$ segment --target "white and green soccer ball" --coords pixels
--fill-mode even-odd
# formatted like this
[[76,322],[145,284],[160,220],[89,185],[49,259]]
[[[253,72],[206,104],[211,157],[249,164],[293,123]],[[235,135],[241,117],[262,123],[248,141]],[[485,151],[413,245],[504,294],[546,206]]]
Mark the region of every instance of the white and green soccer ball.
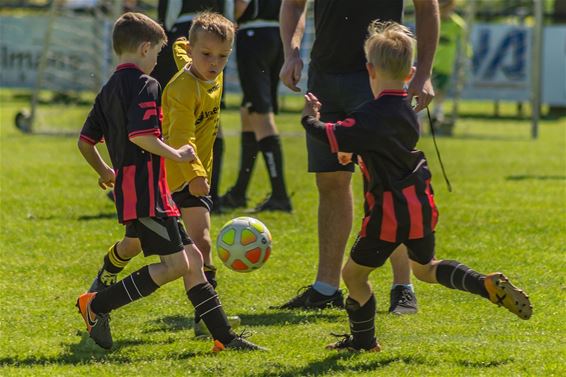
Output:
[[227,222],[221,229],[216,242],[218,255],[226,267],[238,272],[251,272],[261,267],[269,258],[271,251],[271,245],[272,237],[267,227],[257,219],[249,217],[238,217]]

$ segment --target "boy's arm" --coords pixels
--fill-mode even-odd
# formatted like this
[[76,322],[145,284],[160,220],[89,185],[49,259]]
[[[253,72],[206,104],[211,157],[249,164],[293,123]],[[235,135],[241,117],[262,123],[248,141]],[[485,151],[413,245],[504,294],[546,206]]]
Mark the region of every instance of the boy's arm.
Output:
[[178,162],[189,162],[195,160],[196,156],[192,147],[188,145],[181,146],[180,148],[176,149],[166,144],[160,139],[154,135],[150,134],[143,134],[130,137],[130,141],[145,150],[153,154]]
[[189,44],[188,40],[184,37],[176,40],[173,45],[173,56],[178,70],[182,69],[185,65],[192,62],[192,60],[189,56],[187,51]]
[[[323,105],[316,96],[309,92],[305,96],[305,105],[303,112],[302,124],[308,134],[329,145],[332,153],[346,152],[349,153],[358,153],[363,150],[368,150],[367,146],[371,143],[372,134],[355,118],[364,115],[360,112],[356,112],[349,117],[341,121],[334,123],[324,123],[319,120],[320,116],[320,110]],[[351,159],[345,159],[346,156],[342,153],[339,157],[339,162],[343,164],[349,163]]]
[[81,138],[80,137],[77,144],[81,153],[84,158],[94,170],[98,173],[99,177],[99,186],[104,189],[109,187],[113,187],[115,181],[115,177],[113,169],[105,163],[95,146],[89,142],[86,141]]

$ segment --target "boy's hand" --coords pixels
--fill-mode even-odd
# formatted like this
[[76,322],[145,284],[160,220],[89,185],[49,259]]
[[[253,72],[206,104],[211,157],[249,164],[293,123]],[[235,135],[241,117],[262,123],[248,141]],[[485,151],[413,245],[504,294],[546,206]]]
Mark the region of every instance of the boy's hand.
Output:
[[110,188],[114,187],[115,179],[115,175],[113,170],[109,168],[104,171],[100,176],[98,180],[98,183],[101,188],[105,190],[108,188]]
[[189,182],[189,191],[192,195],[197,197],[204,196],[208,195],[209,193],[210,187],[208,183],[206,178],[202,177],[197,177],[195,178]]
[[352,153],[343,152],[339,152],[337,153],[338,161],[341,165],[347,165],[351,163],[352,161]]
[[177,162],[190,162],[194,160],[195,160],[196,156],[192,147],[192,146],[188,145],[184,145],[178,149],[177,150],[178,154],[179,152],[179,158],[178,156]]
[[312,116],[319,120],[320,116],[319,112],[322,105],[319,101],[315,95],[309,92],[304,96],[305,98],[305,106],[302,115],[302,117],[308,116]]

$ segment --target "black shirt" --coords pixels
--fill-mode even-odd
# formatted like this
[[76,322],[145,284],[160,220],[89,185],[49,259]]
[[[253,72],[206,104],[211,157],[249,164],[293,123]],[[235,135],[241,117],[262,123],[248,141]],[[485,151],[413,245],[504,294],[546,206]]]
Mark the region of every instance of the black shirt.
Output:
[[403,9],[403,0],[315,0],[314,6],[315,30],[315,38],[311,53],[311,64],[319,71],[327,73],[350,73],[365,70],[365,59],[363,45],[368,34],[367,30],[371,21],[378,19],[382,21],[394,21],[400,23],[402,19]]
[[243,14],[237,19],[238,23],[242,24],[250,21],[257,20],[263,20],[278,21],[281,4],[282,0],[251,0]]
[[[225,0],[182,0],[182,6],[179,15],[186,14],[195,14],[206,10],[213,11],[220,13],[224,13],[224,6]],[[158,3],[158,20],[163,24],[165,20],[167,12],[167,8],[171,5],[169,0],[160,0]]]
[[134,64],[118,65],[114,73],[100,91],[81,131],[80,138],[93,145],[105,141],[116,176],[115,189],[115,202],[119,220],[122,223],[142,217],[160,217],[179,216],[178,211],[172,201],[166,180],[164,162],[160,156],[149,153],[130,141],[131,136],[152,135],[161,138],[161,90],[157,81],[144,73]]
[[384,91],[374,100],[368,102],[361,106],[342,121],[324,124],[313,117],[304,117],[303,125],[308,133],[329,144],[332,152],[350,152],[355,154],[364,177],[365,216],[360,237],[371,237],[390,242],[402,242],[408,239],[420,239],[433,232],[439,215],[434,202],[432,187],[430,183],[431,176],[424,153],[416,148],[419,137],[419,125],[416,114],[406,99],[406,93],[402,91]]

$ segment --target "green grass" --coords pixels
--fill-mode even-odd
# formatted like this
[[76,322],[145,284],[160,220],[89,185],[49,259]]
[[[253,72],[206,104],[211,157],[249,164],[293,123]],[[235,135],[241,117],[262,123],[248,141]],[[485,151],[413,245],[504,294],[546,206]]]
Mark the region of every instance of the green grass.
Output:
[[[398,318],[386,315],[391,274],[388,265],[371,275],[378,303],[376,327],[383,350],[380,354],[348,355],[325,351],[322,347],[331,340],[330,332],[347,332],[346,314],[336,309],[319,312],[284,312],[267,309],[269,305],[281,303],[295,294],[297,289],[313,281],[317,263],[316,209],[317,197],[313,176],[306,173],[305,143],[297,112],[287,112],[277,117],[285,150],[287,180],[295,209],[293,214],[262,214],[258,216],[270,229],[274,237],[272,257],[263,268],[250,274],[239,274],[222,267],[219,259],[219,290],[227,313],[241,315],[245,328],[254,331],[253,341],[271,348],[271,353],[223,353],[215,356],[210,353],[211,343],[195,340],[192,335],[192,312],[180,281],[169,284],[150,297],[112,313],[115,347],[110,353],[97,348],[86,335],[83,322],[74,307],[75,298],[88,287],[109,245],[123,236],[112,205],[97,186],[96,177],[77,152],[75,136],[23,135],[13,128],[14,112],[28,104],[5,91],[0,92],[1,233],[0,239],[0,376],[339,376],[412,375],[416,376],[537,375],[566,375],[565,320],[566,278],[564,270],[566,237],[566,121],[542,121],[539,140],[530,140],[529,120],[461,118],[454,137],[438,140],[454,192],[448,193],[441,176],[431,138],[424,136],[420,146],[427,154],[435,176],[435,190],[441,215],[437,235],[437,256],[459,260],[483,272],[502,270],[531,295],[535,311],[531,320],[524,321],[478,297],[414,281],[421,310],[418,315]],[[239,159],[238,114],[234,109],[222,113],[227,143],[221,187],[224,192],[234,181]],[[249,195],[252,204],[262,199],[269,189],[262,160],[256,168]],[[55,120],[66,119],[78,132],[88,108],[66,107]],[[234,212],[213,217],[213,237],[224,222],[242,213]],[[491,113],[490,104],[464,104],[465,112]],[[356,230],[361,219],[361,195],[355,195]],[[129,273],[148,261],[140,258],[133,261],[124,272]],[[361,193],[360,176],[355,174],[355,194]]]

